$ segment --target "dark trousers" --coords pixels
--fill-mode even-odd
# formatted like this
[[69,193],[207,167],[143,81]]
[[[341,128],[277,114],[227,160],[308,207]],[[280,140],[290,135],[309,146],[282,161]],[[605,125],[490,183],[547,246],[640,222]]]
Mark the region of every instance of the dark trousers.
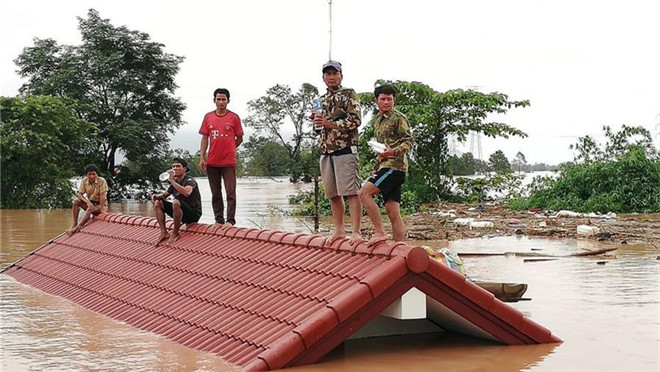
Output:
[[227,204],[227,217],[226,222],[235,225],[236,197],[236,180],[235,167],[219,167],[207,166],[207,173],[210,187],[212,194],[212,205],[216,223],[225,224],[224,213],[224,206],[222,192],[222,182],[224,179]]

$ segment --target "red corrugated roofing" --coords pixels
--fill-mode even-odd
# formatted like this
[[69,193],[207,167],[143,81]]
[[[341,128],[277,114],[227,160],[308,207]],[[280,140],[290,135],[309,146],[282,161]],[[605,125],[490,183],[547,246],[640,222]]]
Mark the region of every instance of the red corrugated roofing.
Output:
[[504,344],[526,344],[560,342],[551,332],[523,316],[520,312],[494,298],[492,294],[469,282],[461,275],[430,258],[423,249],[402,244],[382,244],[369,248],[365,242],[353,247],[345,240],[334,243],[332,247],[324,247],[324,237],[242,228],[221,229],[201,224],[189,225],[174,245],[155,244],[159,234],[156,219],[104,213],[72,236],[60,236],[5,270],[6,274],[46,292],[64,297],[90,309],[149,331],[161,334],[189,347],[215,353],[227,361],[248,370],[268,370],[316,362],[414,286]]

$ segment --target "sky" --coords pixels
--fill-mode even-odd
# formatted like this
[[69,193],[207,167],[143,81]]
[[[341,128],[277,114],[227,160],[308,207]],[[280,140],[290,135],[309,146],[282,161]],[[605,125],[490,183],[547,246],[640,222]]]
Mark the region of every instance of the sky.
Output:
[[[445,0],[332,0],[332,44],[329,48],[329,0],[239,0],[185,1],[7,0],[0,2],[0,96],[15,96],[24,81],[16,73],[15,58],[37,38],[53,38],[60,44],[75,45],[81,43],[77,17],[85,18],[90,7],[114,25],[148,33],[153,41],[164,44],[166,52],[185,57],[176,80],[179,87],[175,93],[187,106],[182,118],[187,122],[172,136],[170,147],[198,151],[200,139],[198,132],[204,113],[214,110],[212,91],[221,86],[231,91],[230,109],[244,119],[248,114],[247,102],[262,96],[275,84],[286,84],[296,90],[306,81],[324,90],[321,67],[330,55],[343,63],[344,85],[360,92],[372,91],[377,79],[420,81],[439,91],[462,88],[504,93],[514,100],[530,99],[530,107],[510,110],[504,117],[493,117],[528,133],[527,139],[480,139],[482,160],[500,148],[510,159],[522,151],[528,162],[553,164],[574,159],[569,146],[587,134],[603,142],[602,126],[609,125],[617,130],[623,124],[647,127],[659,146],[660,142],[660,0]],[[474,145],[458,143],[458,150],[473,150],[478,158],[478,140]]]

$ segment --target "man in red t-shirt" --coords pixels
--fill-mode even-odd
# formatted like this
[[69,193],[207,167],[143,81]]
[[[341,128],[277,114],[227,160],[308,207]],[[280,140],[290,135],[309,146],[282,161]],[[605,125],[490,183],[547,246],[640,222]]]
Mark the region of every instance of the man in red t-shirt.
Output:
[[[207,173],[212,195],[212,203],[216,223],[222,225],[226,224],[235,225],[236,197],[236,176],[235,169],[237,164],[236,155],[236,150],[243,141],[243,131],[239,116],[226,108],[229,102],[230,94],[227,89],[219,88],[214,91],[214,102],[216,106],[216,110],[210,112],[205,115],[199,132],[202,136],[200,152],[201,157],[199,166],[202,171]],[[224,179],[227,202],[227,219],[224,218],[224,206],[221,188]]]

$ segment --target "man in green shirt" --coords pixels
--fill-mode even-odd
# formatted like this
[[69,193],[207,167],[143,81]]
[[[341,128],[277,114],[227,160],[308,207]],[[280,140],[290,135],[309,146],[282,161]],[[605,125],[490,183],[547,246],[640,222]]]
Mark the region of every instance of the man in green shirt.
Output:
[[360,191],[360,199],[375,229],[375,233],[369,242],[370,246],[387,240],[388,236],[384,229],[379,208],[373,198],[377,193],[382,193],[386,211],[392,226],[392,235],[395,242],[404,241],[405,235],[403,220],[400,213],[401,187],[405,181],[405,175],[408,169],[407,153],[412,149],[413,141],[407,118],[401,113],[393,108],[395,101],[396,91],[391,85],[381,85],[374,90],[375,101],[379,111],[371,121],[377,141],[384,144],[387,150],[378,154],[378,163],[377,172],[365,182]]

